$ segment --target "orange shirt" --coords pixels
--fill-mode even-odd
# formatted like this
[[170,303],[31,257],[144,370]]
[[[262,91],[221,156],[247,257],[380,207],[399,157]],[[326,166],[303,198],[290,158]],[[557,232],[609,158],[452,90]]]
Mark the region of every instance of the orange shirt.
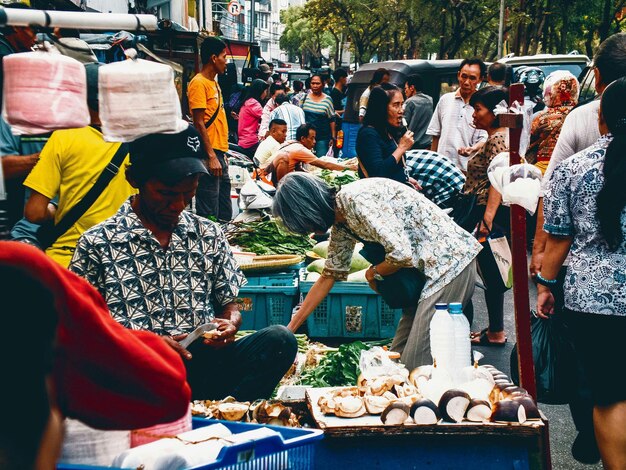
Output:
[[188,86],[188,98],[190,110],[201,109],[205,110],[204,122],[206,123],[211,119],[217,108],[219,106],[218,114],[212,124],[207,130],[208,136],[212,146],[215,150],[228,151],[228,127],[223,98],[217,81],[208,79],[199,73],[193,77]]
[[[282,147],[271,161],[271,162],[275,164],[278,182],[287,174],[295,171],[298,164],[307,164],[317,160],[318,159],[312,152],[299,142],[293,142]],[[287,165],[283,164],[288,161]]]

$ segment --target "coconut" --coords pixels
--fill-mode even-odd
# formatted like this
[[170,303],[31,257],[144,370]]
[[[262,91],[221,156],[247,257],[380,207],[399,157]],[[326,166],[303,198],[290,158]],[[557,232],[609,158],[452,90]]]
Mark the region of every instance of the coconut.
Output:
[[426,365],[415,368],[411,371],[409,375],[409,382],[419,388],[418,379],[422,378],[426,381],[431,379],[432,375],[433,367],[432,365]]
[[413,403],[410,410],[410,414],[415,424],[422,425],[437,424],[440,418],[439,410],[437,406],[430,400],[423,398]]
[[388,405],[389,405],[390,401],[389,399],[383,396],[375,396],[369,395],[364,397],[364,401],[366,409],[368,413],[374,415],[381,414]]
[[518,386],[509,386],[502,389],[501,394],[502,398],[508,398],[514,396],[512,395],[521,396],[527,396],[528,392],[523,388]]
[[363,398],[356,396],[347,396],[345,397],[339,397],[335,398],[335,415],[339,417],[350,418],[354,418],[362,416],[367,412],[365,407]]
[[519,402],[512,400],[502,400],[493,404],[492,409],[491,421],[501,423],[524,423],[526,420],[526,415],[524,407]]
[[452,389],[447,391],[442,395],[438,405],[442,417],[444,421],[453,422],[461,422],[470,403],[471,399],[467,393],[461,390],[456,389]]
[[229,402],[225,403],[218,404],[218,410],[222,420],[223,419],[229,421],[239,421],[245,416],[249,409],[249,403],[236,403]]
[[481,422],[489,420],[492,412],[490,402],[483,400],[479,400],[473,399],[470,403],[467,410],[466,416],[467,420],[474,422]]
[[444,379],[433,378],[420,385],[418,390],[424,397],[429,399],[435,403],[439,403],[441,396],[448,390],[452,387],[452,381]]
[[402,402],[393,402],[388,405],[382,413],[381,418],[383,424],[390,425],[403,425],[409,416],[410,412],[410,407],[406,404]]
[[541,420],[540,412],[539,411],[537,405],[530,395],[526,395],[524,396],[517,396],[512,398],[512,400],[518,402],[524,408],[526,415],[526,420]]

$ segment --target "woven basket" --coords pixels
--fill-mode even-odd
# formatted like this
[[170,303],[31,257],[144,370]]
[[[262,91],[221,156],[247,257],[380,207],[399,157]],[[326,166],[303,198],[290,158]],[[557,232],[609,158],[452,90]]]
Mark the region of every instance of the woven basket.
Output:
[[303,257],[299,255],[261,255],[253,258],[252,260],[245,264],[240,264],[240,269],[247,272],[258,271],[273,271],[295,265],[303,261]]

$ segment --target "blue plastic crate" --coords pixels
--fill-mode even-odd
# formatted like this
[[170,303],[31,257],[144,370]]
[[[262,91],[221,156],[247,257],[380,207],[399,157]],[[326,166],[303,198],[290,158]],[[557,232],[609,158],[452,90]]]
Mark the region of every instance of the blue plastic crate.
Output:
[[[335,337],[350,338],[376,338],[380,339],[393,337],[402,314],[402,309],[392,309],[383,301],[381,296],[372,290],[368,284],[351,282],[336,282],[329,294],[307,318],[308,336],[315,338]],[[305,271],[301,271],[300,286],[301,295],[304,299],[314,283],[303,279]]]
[[248,284],[240,289],[237,300],[240,305],[242,320],[241,330],[259,330],[271,325],[287,325],[291,318],[292,311],[298,300],[298,273],[295,269],[290,271],[277,273],[247,274]]
[[[222,448],[215,462],[202,466],[194,467],[194,470],[240,470],[273,469],[310,470],[314,468],[315,448],[317,442],[323,439],[323,431],[314,429],[303,429],[245,423],[193,418],[193,425],[194,429],[218,423],[222,424],[235,434],[265,427],[277,431],[280,435],[236,444]],[[56,470],[104,470],[104,467],[58,464]],[[109,470],[125,470],[111,467],[105,467]]]

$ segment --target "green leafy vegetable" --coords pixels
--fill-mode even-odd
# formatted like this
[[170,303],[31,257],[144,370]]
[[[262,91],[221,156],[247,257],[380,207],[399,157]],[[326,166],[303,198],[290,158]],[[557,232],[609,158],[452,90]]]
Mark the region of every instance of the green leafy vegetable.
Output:
[[354,171],[350,170],[346,170],[340,171],[324,169],[320,174],[321,178],[325,180],[326,183],[333,187],[337,187],[351,183],[359,179],[358,174]]
[[304,254],[314,246],[314,241],[308,237],[295,234],[290,232],[273,219],[250,222],[233,223],[228,226],[225,232],[228,241],[233,245],[238,245],[258,255],[289,254]]

